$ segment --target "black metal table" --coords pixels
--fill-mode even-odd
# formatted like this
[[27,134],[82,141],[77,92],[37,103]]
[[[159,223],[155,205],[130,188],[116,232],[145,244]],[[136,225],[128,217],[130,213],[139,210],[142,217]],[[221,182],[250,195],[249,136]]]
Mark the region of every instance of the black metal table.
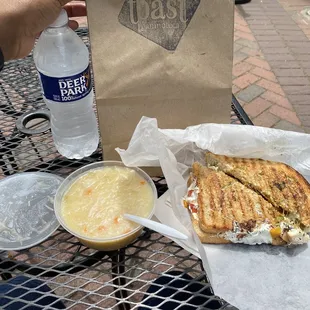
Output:
[[[0,268],[1,284],[16,276],[23,274],[32,279],[42,279],[52,291],[44,293],[44,297],[57,295],[64,303],[67,309],[138,309],[143,298],[154,295],[146,292],[152,281],[164,273],[172,271],[176,272],[174,276],[168,276],[171,281],[157,287],[168,290],[170,295],[162,299],[162,303],[173,309],[175,300],[181,297],[182,303],[176,309],[185,309],[189,304],[201,309],[234,309],[213,293],[199,259],[165,237],[146,229],[136,241],[122,250],[111,252],[102,252],[89,249],[81,245],[76,238],[59,228],[48,240],[30,249],[10,252],[0,251]],[[64,177],[79,167],[102,159],[100,148],[90,157],[79,160],[71,160],[61,157],[55,149],[48,126],[48,112],[43,101],[32,57],[30,56],[25,59],[9,63],[0,75],[0,178],[20,172],[31,171],[51,172]],[[232,123],[252,125],[252,123],[234,96],[232,100]],[[191,276],[191,280],[177,291],[169,290],[172,281],[185,274]],[[158,178],[154,180],[160,197],[167,190],[164,178]],[[88,45],[87,29],[81,29],[78,33]],[[46,309],[56,309],[56,303],[47,306]],[[38,300],[44,298],[39,295]]]

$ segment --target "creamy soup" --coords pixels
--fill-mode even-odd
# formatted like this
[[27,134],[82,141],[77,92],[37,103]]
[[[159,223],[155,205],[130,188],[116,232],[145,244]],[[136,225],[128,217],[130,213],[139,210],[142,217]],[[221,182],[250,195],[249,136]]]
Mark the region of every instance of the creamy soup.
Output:
[[119,236],[127,233],[135,229],[138,225],[123,218],[123,213],[128,213],[147,218],[150,214],[154,203],[154,198],[151,186],[135,171],[129,168],[123,167],[113,166],[100,169],[92,170],[78,178],[67,191],[63,197],[61,210],[63,219],[68,228],[82,236],[93,238],[106,238]]

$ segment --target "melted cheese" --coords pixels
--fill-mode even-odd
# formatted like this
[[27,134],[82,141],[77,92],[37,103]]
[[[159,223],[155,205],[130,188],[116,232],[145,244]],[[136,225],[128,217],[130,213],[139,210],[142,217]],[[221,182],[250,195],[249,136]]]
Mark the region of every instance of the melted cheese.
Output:
[[115,166],[93,170],[83,175],[73,183],[64,196],[62,203],[62,217],[68,228],[82,236],[94,238],[106,238],[119,236],[129,232],[137,227],[138,225],[123,218],[123,213],[128,213],[143,217],[148,217],[153,207],[154,202],[154,198],[151,186],[135,171],[129,168]]
[[[251,232],[241,231],[239,224],[235,221],[233,231],[228,231],[218,235],[221,237],[234,243],[241,243],[253,245],[258,244],[272,244],[272,237],[269,231],[274,227],[268,223],[264,223],[256,227]],[[295,245],[307,243],[310,239],[309,235],[300,228],[291,226],[286,222],[283,221],[280,223],[281,233],[282,236],[286,235],[286,238],[283,238],[290,244]]]
[[241,231],[240,227],[237,222],[234,222],[234,227],[233,231],[228,231],[219,235],[221,237],[234,243],[240,243],[252,245],[259,244],[271,244],[272,242],[272,238],[270,233],[271,225],[267,223],[264,223],[259,226],[255,228],[251,232],[247,232]]

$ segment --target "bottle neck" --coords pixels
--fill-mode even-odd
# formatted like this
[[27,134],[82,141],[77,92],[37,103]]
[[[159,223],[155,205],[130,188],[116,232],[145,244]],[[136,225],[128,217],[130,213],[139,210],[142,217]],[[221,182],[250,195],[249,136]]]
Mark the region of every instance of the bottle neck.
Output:
[[68,25],[69,24],[66,24],[60,27],[49,27],[44,30],[44,32],[48,33],[49,34],[57,34],[67,32],[69,28]]

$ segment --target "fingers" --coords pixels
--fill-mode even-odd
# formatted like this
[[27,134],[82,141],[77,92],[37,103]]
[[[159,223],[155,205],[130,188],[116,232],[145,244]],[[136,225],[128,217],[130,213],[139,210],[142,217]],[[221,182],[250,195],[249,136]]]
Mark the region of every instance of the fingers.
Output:
[[69,24],[69,27],[73,30],[74,30],[78,29],[79,25],[77,21],[73,20],[70,20],[68,26]]
[[[63,6],[70,2],[71,2],[73,1],[71,0],[57,0],[61,6]],[[78,1],[74,1],[72,2],[77,2]]]
[[86,7],[85,3],[73,3],[75,2],[67,4],[64,8],[65,8],[67,12],[69,17],[77,17],[86,16]]
[[62,6],[63,6],[70,2],[72,0],[58,0],[59,4]]

